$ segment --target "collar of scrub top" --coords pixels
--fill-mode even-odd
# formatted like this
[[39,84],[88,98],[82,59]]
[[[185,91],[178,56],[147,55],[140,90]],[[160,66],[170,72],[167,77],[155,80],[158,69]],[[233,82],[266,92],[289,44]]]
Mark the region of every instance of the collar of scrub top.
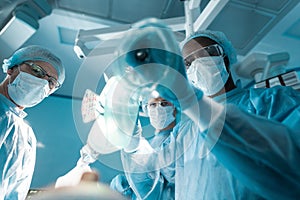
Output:
[[8,107],[10,110],[11,111],[17,115],[18,116],[22,118],[25,118],[27,115],[28,114],[24,111],[20,109],[12,102],[4,96],[1,93],[0,96],[0,101],[4,102]]

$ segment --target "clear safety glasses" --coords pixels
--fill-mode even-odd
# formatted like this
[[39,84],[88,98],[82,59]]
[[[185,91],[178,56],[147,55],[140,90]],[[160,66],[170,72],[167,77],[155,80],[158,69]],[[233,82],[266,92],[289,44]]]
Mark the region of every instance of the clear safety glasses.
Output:
[[218,56],[223,56],[225,55],[223,49],[220,45],[216,44],[215,44],[213,45],[212,45],[196,50],[191,53],[185,58],[184,57],[185,66],[188,67],[189,67],[194,60],[201,57]]
[[150,108],[154,108],[158,106],[159,105],[163,107],[169,106],[173,106],[172,105],[170,102],[166,101],[160,101],[156,102],[152,102],[147,104],[147,107]]
[[46,80],[48,80],[50,89],[57,88],[59,88],[61,85],[56,79],[48,74],[47,73],[42,67],[34,63],[30,62],[25,62],[23,63],[31,67],[31,74],[39,78],[45,78],[47,75],[48,79]]

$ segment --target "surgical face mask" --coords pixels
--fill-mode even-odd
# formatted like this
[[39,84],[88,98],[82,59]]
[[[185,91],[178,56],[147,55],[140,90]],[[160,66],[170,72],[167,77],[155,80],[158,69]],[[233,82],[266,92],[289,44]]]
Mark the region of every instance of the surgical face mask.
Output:
[[150,118],[150,122],[153,127],[158,130],[161,130],[165,128],[172,123],[175,119],[175,118],[173,115],[174,111],[174,107],[172,106],[166,106],[156,105],[158,106],[148,108],[148,114]]
[[188,79],[192,82],[194,86],[202,90],[205,95],[210,96],[215,94],[221,90],[228,79],[229,75],[227,71],[226,72],[226,67],[222,56],[212,56],[210,57],[204,57],[198,58],[192,62],[191,66],[187,69],[187,73]]
[[36,105],[41,102],[44,98],[48,96],[50,90],[49,85],[47,80],[38,78],[28,73],[20,71],[18,75],[13,82],[8,85],[8,93],[10,97],[14,102],[20,106],[25,107],[31,107]]

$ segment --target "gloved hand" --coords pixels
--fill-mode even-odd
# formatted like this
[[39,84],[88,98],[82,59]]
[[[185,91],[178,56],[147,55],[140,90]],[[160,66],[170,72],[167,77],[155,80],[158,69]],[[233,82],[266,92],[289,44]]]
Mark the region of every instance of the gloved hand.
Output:
[[127,180],[125,175],[124,174],[120,174],[113,178],[110,184],[110,188],[116,191],[117,191],[123,195],[130,198],[132,197],[133,193],[132,189],[131,189],[129,184]]
[[78,185],[81,179],[82,175],[86,172],[92,172],[91,168],[90,168],[89,164],[94,162],[97,158],[100,155],[94,151],[87,145],[85,145],[80,151],[81,156],[77,162],[76,166],[74,168],[64,175],[58,178],[55,184],[55,188],[61,187],[72,186]]

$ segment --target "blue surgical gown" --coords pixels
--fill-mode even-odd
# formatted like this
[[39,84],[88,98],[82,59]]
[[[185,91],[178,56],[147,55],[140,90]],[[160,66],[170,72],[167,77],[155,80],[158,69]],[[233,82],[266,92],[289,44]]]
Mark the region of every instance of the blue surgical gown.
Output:
[[[124,195],[132,199],[146,199],[151,200],[166,199],[171,200],[175,198],[175,188],[174,183],[175,163],[171,163],[170,165],[163,168],[159,170],[149,171],[145,171],[143,174],[134,169],[130,172],[125,170],[125,175],[121,174],[115,177],[111,183],[111,188],[112,188],[120,192]],[[153,137],[148,139],[151,148],[156,149],[161,149],[170,142],[170,138],[171,130],[157,132]],[[154,185],[152,177],[156,177],[155,183]],[[124,157],[125,152],[122,152]]]
[[[288,87],[277,86],[269,89],[236,89],[214,99],[224,105],[225,121],[217,120],[210,127],[210,131],[200,132],[196,124],[188,119],[183,120],[174,137],[171,141],[168,148],[161,152],[150,150],[147,156],[137,156],[137,152],[123,156],[123,162],[127,169],[134,168],[147,170],[154,169],[158,170],[162,163],[176,160],[175,169],[175,199],[227,200],[242,199],[300,199],[300,193],[300,145],[300,93]],[[152,179],[152,184],[158,187],[157,177],[148,177],[149,185]],[[222,130],[220,135],[214,135],[214,130]]]
[[24,200],[28,192],[31,182],[35,165],[36,151],[36,139],[32,129],[23,119],[27,114],[23,111],[19,109],[10,101],[7,98],[0,94],[0,142],[0,199],[19,200]]

